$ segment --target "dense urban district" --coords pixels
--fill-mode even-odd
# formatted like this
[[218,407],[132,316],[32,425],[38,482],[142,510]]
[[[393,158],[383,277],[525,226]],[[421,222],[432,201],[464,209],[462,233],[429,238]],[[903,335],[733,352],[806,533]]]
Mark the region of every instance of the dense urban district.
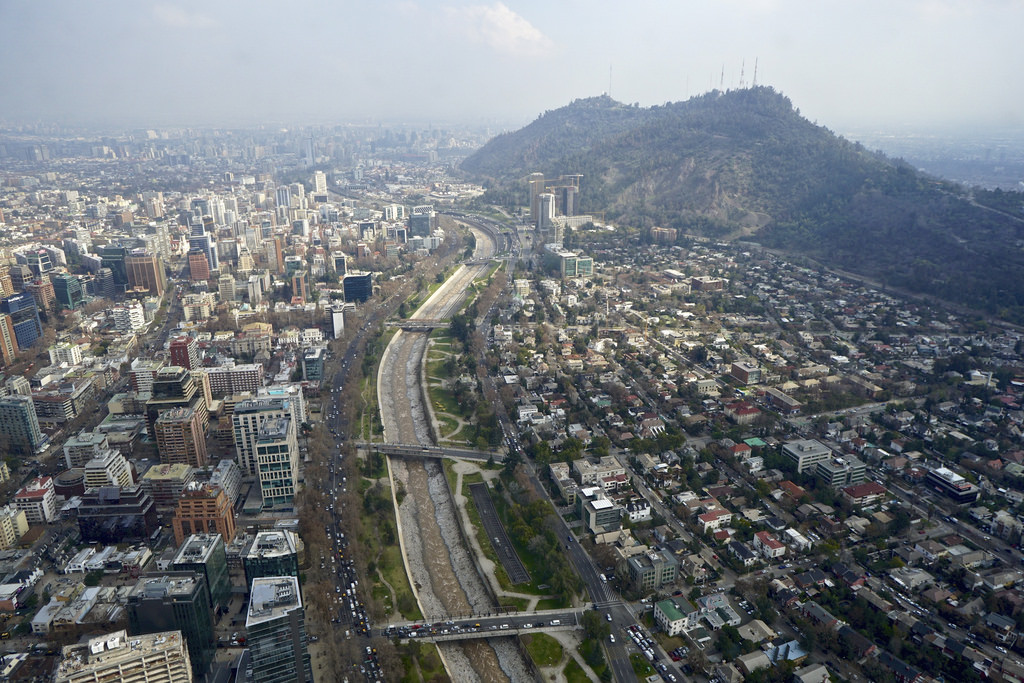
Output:
[[0,652],[0,679],[51,681],[798,681],[1023,681],[1024,481],[1022,332],[997,322],[854,280],[750,243],[705,241],[670,229],[610,225],[599,215],[578,215],[587,177],[529,175],[529,206],[490,206],[457,164],[489,138],[485,131],[352,127],[245,131],[140,131],[104,137],[53,129],[7,130],[0,139],[0,452]]

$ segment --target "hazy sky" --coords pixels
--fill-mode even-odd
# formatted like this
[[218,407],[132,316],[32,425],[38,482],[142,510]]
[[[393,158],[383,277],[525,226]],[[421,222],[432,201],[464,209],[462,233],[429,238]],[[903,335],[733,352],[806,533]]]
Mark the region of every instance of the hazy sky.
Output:
[[492,122],[517,126],[575,99],[607,92],[620,101],[648,105],[680,100],[721,85],[738,87],[741,67],[750,85],[757,59],[757,81],[786,93],[807,117],[836,130],[865,126],[900,128],[1024,126],[1024,0],[617,0],[357,0],[284,1],[0,0],[0,122],[48,121],[156,126],[179,124],[319,123],[351,120]]

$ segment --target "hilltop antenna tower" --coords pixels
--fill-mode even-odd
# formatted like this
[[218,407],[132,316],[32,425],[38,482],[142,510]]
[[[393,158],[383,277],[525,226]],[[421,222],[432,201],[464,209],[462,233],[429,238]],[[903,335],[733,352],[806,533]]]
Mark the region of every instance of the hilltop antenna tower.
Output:
[[724,87],[724,63],[721,71],[720,82],[720,90],[725,88]]
[[745,86],[744,78],[745,62],[745,57],[741,62],[741,69],[739,83],[739,88],[744,90]]
[[607,94],[610,98],[611,97],[612,75],[612,66],[613,66],[610,62],[609,67],[609,74],[608,89]]
[[757,86],[757,77],[758,63],[758,59],[759,58],[755,57],[755,65],[754,70],[752,87],[756,88]]

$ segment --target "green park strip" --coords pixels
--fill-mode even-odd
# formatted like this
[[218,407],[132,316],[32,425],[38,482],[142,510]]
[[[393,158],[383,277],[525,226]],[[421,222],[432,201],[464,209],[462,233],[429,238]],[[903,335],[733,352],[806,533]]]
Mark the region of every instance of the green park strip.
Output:
[[575,659],[570,659],[566,665],[563,672],[567,683],[591,683],[589,678],[580,665]]
[[374,597],[380,600],[389,616],[393,613],[392,603],[404,619],[414,620],[422,617],[405,570],[397,537],[397,526],[393,501],[390,488],[380,478],[373,482],[364,478],[360,485],[363,495],[363,504],[360,510],[361,533],[360,540],[367,559],[368,572],[373,580],[372,592]]
[[539,667],[551,667],[556,665],[561,661],[563,654],[563,649],[560,643],[554,638],[546,634],[540,633],[534,633],[522,637],[525,646],[535,664]]

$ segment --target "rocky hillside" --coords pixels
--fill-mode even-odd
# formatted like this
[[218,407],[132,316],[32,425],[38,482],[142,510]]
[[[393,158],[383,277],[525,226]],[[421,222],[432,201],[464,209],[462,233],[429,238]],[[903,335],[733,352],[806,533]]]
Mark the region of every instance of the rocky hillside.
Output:
[[980,192],[976,197],[962,187],[920,174],[907,164],[864,149],[803,118],[788,99],[770,88],[760,87],[723,93],[713,92],[687,101],[649,108],[624,105],[606,97],[584,99],[543,115],[523,129],[493,139],[463,163],[463,170],[488,184],[492,201],[525,205],[525,175],[538,170],[551,178],[564,173],[582,173],[581,211],[603,212],[610,222],[642,229],[657,225],[721,239],[743,238],[819,259],[829,265],[874,278],[889,285],[936,296],[1020,323],[1024,318],[1024,199]]

